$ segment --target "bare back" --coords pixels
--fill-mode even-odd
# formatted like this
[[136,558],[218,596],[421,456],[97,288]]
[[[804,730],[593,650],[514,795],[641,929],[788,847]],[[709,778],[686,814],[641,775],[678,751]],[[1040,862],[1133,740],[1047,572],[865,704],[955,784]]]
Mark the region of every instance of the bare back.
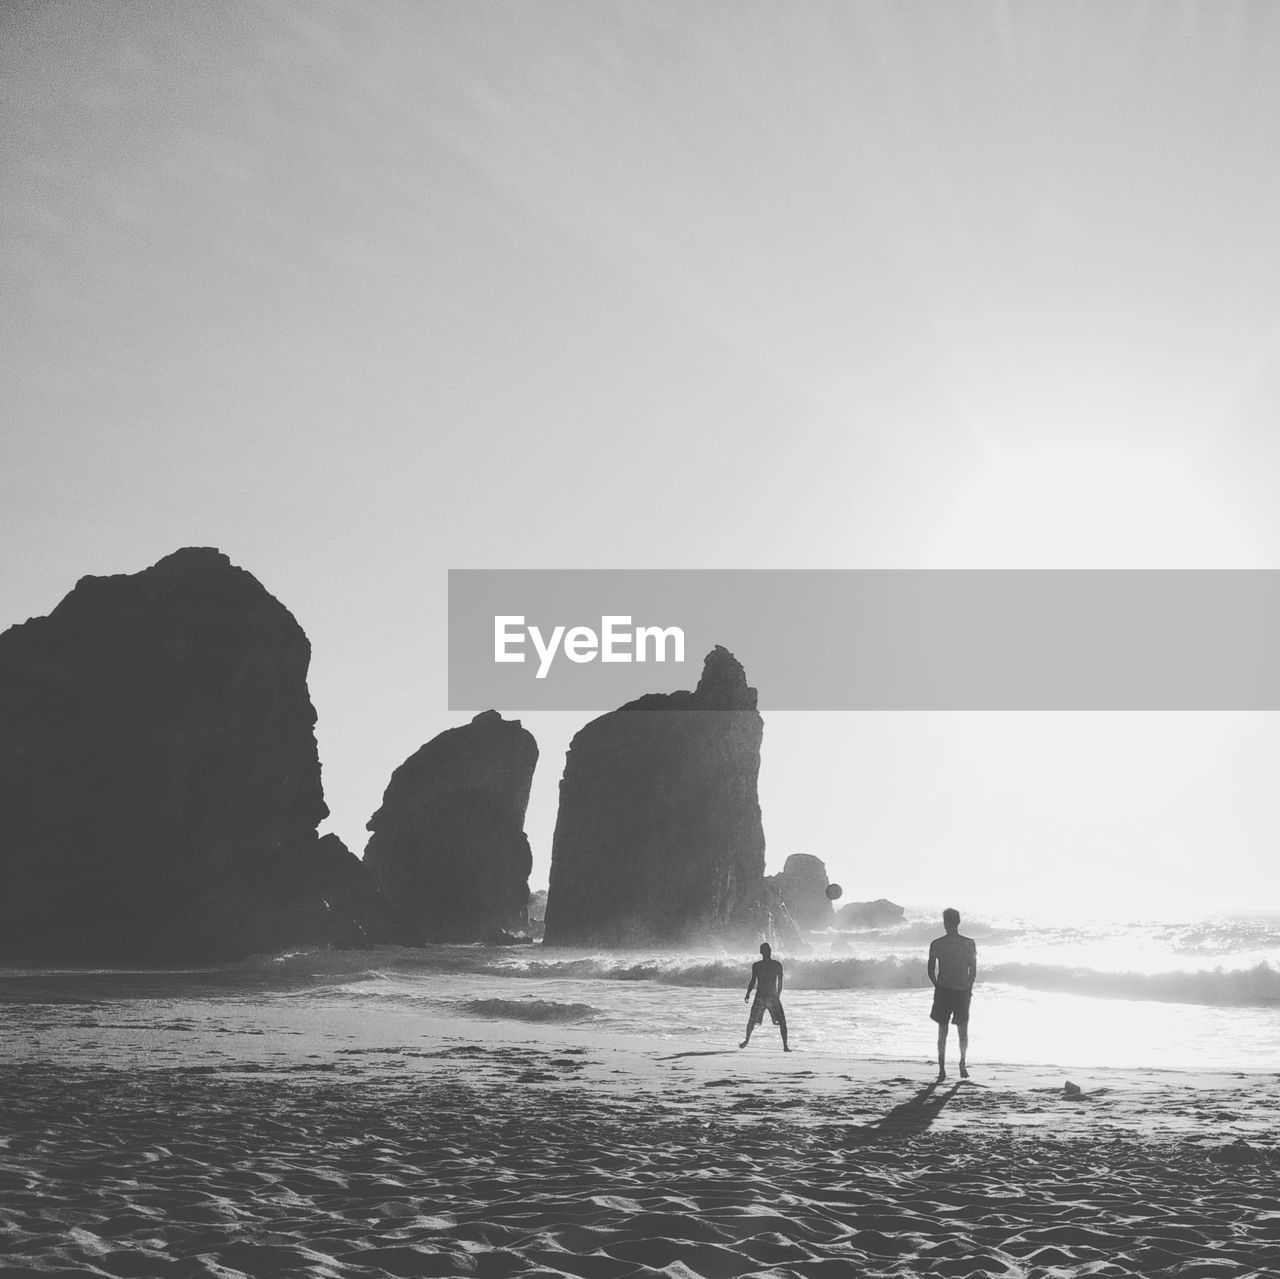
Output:
[[968,990],[972,988],[976,971],[976,945],[973,939],[958,933],[950,933],[931,942],[929,957],[931,972],[936,963],[937,984],[947,989]]
[[753,964],[752,971],[756,987],[757,998],[766,998],[776,996],[780,988],[783,968],[780,962],[771,958],[758,960]]

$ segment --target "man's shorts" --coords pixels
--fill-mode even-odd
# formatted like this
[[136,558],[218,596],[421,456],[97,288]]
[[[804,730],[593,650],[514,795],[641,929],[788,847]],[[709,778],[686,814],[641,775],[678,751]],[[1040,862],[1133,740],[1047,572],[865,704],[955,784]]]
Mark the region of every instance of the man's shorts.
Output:
[[967,1026],[969,1018],[971,991],[936,986],[934,992],[933,1002],[930,1017],[941,1025],[946,1025],[949,1021],[960,1027]]
[[776,995],[757,996],[753,1002],[749,1017],[749,1024],[754,1026],[762,1024],[764,1012],[768,1010],[774,1025],[785,1025],[785,1015],[780,998]]

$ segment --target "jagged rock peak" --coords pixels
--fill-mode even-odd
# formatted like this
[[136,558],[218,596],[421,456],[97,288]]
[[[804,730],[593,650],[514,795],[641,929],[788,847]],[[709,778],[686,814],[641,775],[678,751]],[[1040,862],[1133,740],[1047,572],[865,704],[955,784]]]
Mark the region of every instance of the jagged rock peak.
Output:
[[754,934],[763,917],[764,837],[757,790],[763,723],[740,663],[719,646],[708,657],[698,690],[646,695],[585,725],[573,738],[566,759],[554,837],[546,922],[546,939],[550,944],[623,946],[701,944]]
[[90,574],[78,580],[77,587],[102,582],[117,582],[127,579],[138,579],[143,573],[149,582],[171,584],[187,580],[232,575],[252,582],[266,593],[251,573],[233,564],[228,556],[217,547],[181,547],[165,556],[140,573],[99,575]]
[[731,652],[718,644],[705,658],[703,671],[694,694],[699,709],[752,710],[757,709],[757,690],[747,684],[745,669]]
[[521,720],[516,719],[508,720],[503,718],[500,712],[495,709],[490,709],[478,713],[471,719],[470,724],[484,728],[494,728],[501,726],[506,730],[522,728]]
[[193,619],[209,622],[214,607],[221,609],[254,607],[273,611],[281,626],[294,631],[309,656],[310,644],[293,614],[249,571],[233,563],[225,553],[215,547],[188,547],[177,549],[138,572],[83,576],[46,618],[32,620],[41,623],[54,618],[65,620],[68,614],[82,618],[91,616],[104,607],[111,609],[159,609],[173,616],[189,610]]
[[244,571],[237,568],[226,554],[216,547],[205,547],[189,546],[180,548],[163,557],[152,566],[152,571],[162,574],[171,570],[180,570],[185,573],[207,569],[211,569]]

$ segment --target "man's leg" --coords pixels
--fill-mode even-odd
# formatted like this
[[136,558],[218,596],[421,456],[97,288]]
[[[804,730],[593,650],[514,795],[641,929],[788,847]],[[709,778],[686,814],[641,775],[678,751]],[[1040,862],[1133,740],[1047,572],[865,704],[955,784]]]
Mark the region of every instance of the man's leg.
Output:
[[948,1024],[945,1020],[939,1023],[938,1032],[938,1048],[937,1052],[939,1069],[938,1080],[946,1079],[945,1061]]
[[754,1011],[754,1004],[749,1015],[744,1038],[740,1043],[740,1048],[745,1048],[748,1044],[755,1024]]
[[959,1072],[962,1079],[968,1079],[966,1060],[968,1037],[968,1025],[967,1021],[963,1024],[958,1026],[958,1035],[960,1055],[959,1062]]
[[785,1013],[780,1005],[778,1005],[776,1020],[780,1030],[783,1052],[789,1052],[787,1037],[787,1027]]

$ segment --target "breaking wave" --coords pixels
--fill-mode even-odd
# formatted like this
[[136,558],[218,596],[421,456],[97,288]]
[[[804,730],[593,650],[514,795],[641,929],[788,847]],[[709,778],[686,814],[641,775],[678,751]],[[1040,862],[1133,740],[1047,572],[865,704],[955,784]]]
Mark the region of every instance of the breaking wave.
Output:
[[[309,952],[278,958],[269,965],[288,987],[347,986],[387,977],[402,978],[445,972],[530,980],[634,982],[666,986],[734,989],[745,986],[747,957],[677,953],[543,952],[540,947],[492,948],[477,946],[431,946],[423,948],[381,947],[365,952]],[[1157,971],[1133,971],[1115,967],[991,958],[980,954],[979,984],[998,984],[1061,994],[1219,1006],[1266,1006],[1280,1003],[1280,970],[1266,959],[1233,967],[1170,967]],[[924,956],[910,955],[785,957],[786,987],[793,990],[903,990],[927,987]],[[588,1005],[536,1000],[479,1000],[467,1009],[479,1015],[550,1021],[580,1019],[596,1012]]]
[[[1005,962],[983,965],[979,981],[1051,992],[1098,997],[1225,1006],[1280,1004],[1280,972],[1265,962],[1244,969],[1176,970],[1153,973],[1099,970],[1067,965]],[[672,986],[735,988],[744,985],[745,969],[740,961],[673,962],[658,960],[628,964],[597,958],[566,963],[532,962],[519,975],[543,979],[570,978],[579,980],[646,981]],[[915,989],[929,985],[922,959],[834,957],[787,960],[786,987],[795,990]]]
[[1114,972],[1037,964],[997,964],[984,974],[985,980],[1052,992],[1111,998],[1224,1006],[1280,1004],[1280,972],[1264,962],[1245,969],[1177,970],[1156,973]]
[[[983,966],[980,981],[1053,992],[1097,997],[1228,1006],[1280,1003],[1280,973],[1265,962],[1243,969],[1177,970],[1154,973],[1097,970],[1065,965],[1003,962]],[[920,959],[843,957],[789,960],[786,965],[786,987],[797,990],[914,989],[929,985]],[[563,965],[531,963],[527,976],[546,978],[565,977],[654,982],[662,985],[735,988],[745,983],[742,963],[719,961],[679,964],[658,962],[621,964],[598,960],[572,963],[572,972],[561,971]]]
[[467,1001],[458,1006],[460,1011],[475,1016],[547,1023],[577,1022],[587,1020],[597,1015],[598,1010],[589,1004],[579,1003],[563,1003],[533,999],[527,1000],[487,999]]

